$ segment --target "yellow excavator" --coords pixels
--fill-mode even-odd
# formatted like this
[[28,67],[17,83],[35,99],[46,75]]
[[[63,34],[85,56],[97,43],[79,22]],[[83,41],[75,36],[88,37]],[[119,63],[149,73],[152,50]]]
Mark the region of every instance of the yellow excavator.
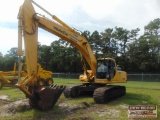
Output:
[[[13,71],[0,71],[0,89],[2,89],[4,85],[5,86],[15,86],[15,85],[18,81],[18,70],[16,70],[16,66],[17,66],[15,62],[14,65]],[[20,76],[22,77],[24,77],[28,74],[24,71],[21,71]]]
[[[50,71],[43,69],[41,65],[38,63],[37,64],[37,83],[42,86],[49,86],[53,84],[53,80],[52,75],[53,73]],[[27,66],[24,62],[22,65],[22,69],[21,74],[23,75],[20,75],[24,77],[24,73],[26,77],[27,72],[26,68],[27,70]]]
[[[4,88],[3,87],[3,86],[12,87],[10,86],[15,86],[15,85],[18,81],[18,70],[16,70],[16,65],[17,67],[16,63],[14,63],[14,67],[13,71],[0,71],[0,89]],[[47,70],[44,70],[38,62],[37,64],[37,79],[38,77],[37,84],[38,84],[42,86],[49,86],[53,84],[52,72]],[[21,68],[20,75],[21,77],[25,77],[27,76],[26,65],[27,64],[22,63],[21,66],[23,66],[19,68]]]
[[[127,80],[127,73],[123,71],[117,71],[115,60],[111,58],[102,58],[96,59],[93,51],[90,45],[84,36],[82,36],[79,32],[74,29],[70,27],[54,15],[53,15],[46,10],[34,1],[32,0],[25,0],[23,4],[20,8],[18,16],[18,55],[21,56],[22,54],[22,35],[24,38],[24,44],[25,48],[26,60],[27,70],[28,74],[26,78],[18,82],[16,85],[29,99],[30,105],[41,110],[47,110],[51,109],[56,103],[62,93],[64,93],[65,97],[76,97],[81,94],[85,94],[91,92],[93,95],[94,100],[98,103],[103,103],[124,95],[126,92],[125,86],[119,86],[109,85],[107,84],[120,83],[125,83]],[[41,28],[53,34],[70,43],[76,47],[90,67],[90,70],[87,70],[84,60],[82,60],[84,69],[84,74],[80,75],[80,79],[83,83],[80,85],[76,85],[65,87],[67,86],[60,86],[52,85],[48,87],[43,88],[43,87],[37,84],[37,58],[38,32],[38,28]],[[34,8],[33,4],[38,7],[50,16],[52,17],[52,20],[36,12]]]

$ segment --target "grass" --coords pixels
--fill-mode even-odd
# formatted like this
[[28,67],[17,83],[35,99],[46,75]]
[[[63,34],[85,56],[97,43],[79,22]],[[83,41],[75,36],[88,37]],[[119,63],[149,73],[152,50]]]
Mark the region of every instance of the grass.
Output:
[[141,82],[133,81],[129,81],[126,83],[120,83],[117,85],[123,85],[127,87],[128,88],[135,88],[148,89],[155,89],[160,90],[160,82],[143,82],[139,81]]
[[[125,83],[116,83],[116,85],[123,85],[127,87],[128,88],[141,88],[144,89],[142,88],[147,89],[159,89],[160,91],[160,82],[146,82],[142,81],[144,82],[140,81],[129,81]],[[81,83],[81,81],[77,79],[69,79],[55,78],[54,81],[56,84],[61,85],[68,85],[77,84]]]
[[8,98],[12,101],[19,99],[24,99],[25,97],[25,96],[18,88],[14,87],[3,87],[0,91],[0,95],[6,95],[10,97]]
[[[17,114],[10,116],[3,116],[3,119],[10,119],[14,120],[19,119],[27,120],[40,119],[51,119],[60,120],[64,119],[69,120],[75,119],[73,120],[80,120],[84,119],[91,120],[97,119],[95,120],[111,119],[113,118],[119,120],[123,120],[128,119],[128,106],[131,105],[157,105],[158,109],[158,118],[154,119],[155,120],[159,120],[160,118],[160,83],[150,82],[140,82],[128,81],[128,82],[123,84],[123,83],[117,85],[125,85],[127,89],[126,88],[127,92],[126,95],[114,101],[107,104],[96,104],[93,99],[92,97],[82,97],[74,99],[69,99],[65,98],[63,94],[61,96],[57,103],[52,110],[46,112],[42,112],[35,109],[31,109],[19,112]],[[0,90],[0,95],[8,95],[9,97],[12,101],[25,98],[25,96],[18,88],[4,87],[4,88]],[[55,84],[60,85],[69,85],[82,83],[77,79],[54,79]],[[59,105],[63,104],[63,106]],[[1,115],[0,118],[2,117]]]

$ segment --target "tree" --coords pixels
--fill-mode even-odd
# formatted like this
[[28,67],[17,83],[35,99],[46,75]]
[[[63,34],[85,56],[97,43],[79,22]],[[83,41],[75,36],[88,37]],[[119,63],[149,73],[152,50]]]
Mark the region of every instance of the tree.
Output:
[[4,55],[4,61],[5,59],[4,66],[4,71],[8,71],[13,70],[14,64],[15,63],[18,61],[18,57],[17,54],[18,48],[14,47],[15,48],[11,48],[9,52],[8,50],[8,54]]
[[5,61],[2,53],[0,51],[0,71],[3,71],[4,69],[4,65]]
[[149,24],[144,27],[145,29],[145,33],[144,35],[149,42],[151,47],[150,51],[155,54],[157,55],[155,55],[157,59],[158,64],[159,62],[160,64],[160,19],[158,18],[156,19],[152,20],[154,21],[149,22]]
[[122,61],[120,62],[122,66],[123,66],[126,71],[128,67],[127,61],[128,61],[127,53],[128,49],[127,49],[129,44],[131,44],[135,39],[136,41],[137,34],[139,30],[139,28],[138,28],[134,30],[128,31],[130,30],[125,29],[122,27],[115,27],[114,37],[118,44],[118,52],[117,52],[119,57],[117,57],[117,61]]
[[150,23],[143,28],[145,28],[145,32],[144,35],[140,36],[140,38],[133,42],[128,45],[128,50],[127,54],[129,57],[130,67],[132,70],[133,71],[153,72],[157,72],[159,69],[160,68],[159,59],[160,44],[160,40],[159,38],[160,32],[159,34],[160,23],[160,19],[156,19],[150,22],[148,22]]
[[155,36],[158,41],[159,39],[160,31],[159,33],[160,27],[160,18],[156,18],[158,19],[154,19],[153,21],[149,22],[149,24],[144,27],[145,30],[145,34],[147,34]]
[[49,69],[50,59],[52,58],[51,53],[51,47],[46,45],[41,45],[43,46],[39,45],[38,52],[38,63],[42,65],[41,66],[45,69]]
[[101,32],[102,40],[100,41],[102,41],[101,45],[102,49],[102,53],[104,54],[104,57],[115,57],[117,49],[117,43],[114,38],[113,35],[113,29],[109,28],[108,28],[103,31],[105,32]]
[[51,54],[52,56],[50,66],[51,66],[53,71],[60,72],[69,72],[73,73],[80,72],[82,71],[78,69],[83,67],[82,66],[80,60],[81,60],[80,57],[79,51],[73,46],[67,42],[61,39],[58,40],[51,43]]
[[[160,65],[160,19],[158,18],[157,18],[147,24],[144,28],[145,31],[143,35],[138,38],[139,27],[135,29],[129,30],[122,28],[124,27],[107,28],[102,32],[100,33],[96,30],[92,33],[86,30],[87,31],[82,32],[82,34],[88,41],[91,46],[94,53],[97,58],[102,57],[111,57],[115,59],[117,64],[119,64],[123,69],[124,70],[128,72],[155,72],[159,71]],[[53,42],[52,42],[50,46],[42,45],[41,46],[39,42],[38,44],[38,62],[41,64],[43,68],[50,70],[54,72],[69,72],[73,73],[77,72],[81,72],[84,70],[78,68],[83,68],[80,59],[81,61],[81,56],[78,50],[68,42],[64,40],[60,39]],[[0,52],[0,70],[6,71],[11,70],[13,70],[13,66],[16,61],[17,63],[17,48],[11,48],[6,55],[3,56]],[[22,58],[22,61],[25,61],[25,53]]]
[[100,54],[102,52],[101,43],[102,45],[101,36],[98,31],[94,31],[91,36],[90,39],[91,39],[90,44],[94,53],[95,53],[95,55],[97,58],[99,53]]

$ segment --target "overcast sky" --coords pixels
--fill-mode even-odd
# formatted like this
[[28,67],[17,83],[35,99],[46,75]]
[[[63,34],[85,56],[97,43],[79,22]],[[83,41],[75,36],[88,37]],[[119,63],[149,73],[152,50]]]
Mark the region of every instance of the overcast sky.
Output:
[[[107,28],[122,27],[129,30],[133,29],[140,28],[140,34],[143,34],[144,26],[146,25],[151,21],[157,18],[160,18],[160,0],[33,0],[36,2],[52,14],[55,15],[71,27],[73,27],[81,31],[89,30],[91,33],[96,30],[100,31],[98,32],[103,32]],[[1,40],[0,47],[0,51],[3,55],[7,53],[12,47],[17,47],[18,43],[18,22],[17,17],[20,5],[23,3],[23,0],[2,0],[0,6],[0,42]],[[50,45],[51,42],[59,38],[54,35],[41,29],[38,36],[39,42],[43,45]],[[40,11],[35,7],[36,11],[41,14],[44,12]]]

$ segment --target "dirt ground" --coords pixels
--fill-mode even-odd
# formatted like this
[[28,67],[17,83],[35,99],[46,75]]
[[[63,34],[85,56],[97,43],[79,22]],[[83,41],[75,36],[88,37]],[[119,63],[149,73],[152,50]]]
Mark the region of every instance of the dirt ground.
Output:
[[[60,101],[58,104],[59,109],[60,107],[61,115],[66,116],[65,120],[92,120],[86,113],[94,113],[98,114],[99,118],[104,118],[102,117],[109,116],[110,118],[114,117],[115,118],[119,118],[120,114],[120,111],[116,109],[109,109],[105,107],[99,106],[97,104],[89,105],[88,103],[84,102],[80,104],[67,103],[64,101]],[[1,117],[6,116],[14,116],[16,113],[25,111],[30,110],[32,109],[29,104],[28,99],[20,99],[16,101],[12,101],[7,97],[9,96],[4,95],[0,95],[0,115]],[[47,119],[55,117],[55,115],[51,114],[47,114],[40,118],[43,120],[47,120]],[[77,117],[79,118],[75,118],[75,113],[78,112],[80,113],[78,114],[83,114]],[[121,107],[127,109],[128,106],[126,105],[121,105]]]
[[0,105],[1,103],[0,110],[0,116],[4,116],[13,115],[17,113],[18,112],[24,111],[32,108],[29,106],[28,99],[22,99],[15,101],[11,101],[8,97],[7,95],[0,95],[0,103],[1,101]]

